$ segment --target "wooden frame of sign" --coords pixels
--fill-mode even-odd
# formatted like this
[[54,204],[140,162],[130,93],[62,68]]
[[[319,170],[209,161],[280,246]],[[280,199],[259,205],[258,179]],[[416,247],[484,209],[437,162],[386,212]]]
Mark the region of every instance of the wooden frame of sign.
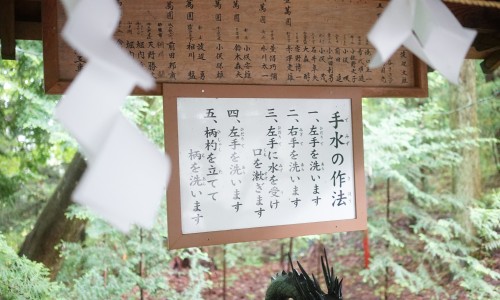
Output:
[[317,87],[175,84],[164,84],[165,149],[172,161],[172,173],[167,193],[168,228],[169,248],[173,249],[196,246],[230,243],[366,229],[367,223],[364,176],[361,101],[360,89]]
[[[149,0],[138,1],[121,0],[122,18],[114,36],[120,45],[153,74],[158,84],[153,91],[134,90],[134,94],[162,95],[162,83],[229,84],[311,86],[360,87],[362,97],[427,97],[427,66],[404,48],[399,49],[383,67],[371,70],[367,65],[375,51],[366,39],[367,33],[389,1],[360,1],[328,0],[291,1],[285,4],[281,1],[264,2],[254,1],[197,1],[175,0],[171,1]],[[66,16],[58,0],[47,0],[42,2],[45,84],[46,93],[61,94],[85,64],[85,59],[64,43],[60,35]]]

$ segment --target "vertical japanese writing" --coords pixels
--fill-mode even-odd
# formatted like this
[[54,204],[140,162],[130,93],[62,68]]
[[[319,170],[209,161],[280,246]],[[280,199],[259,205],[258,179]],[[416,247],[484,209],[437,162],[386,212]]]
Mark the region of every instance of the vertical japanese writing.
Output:
[[157,56],[155,43],[153,37],[153,25],[151,22],[147,22],[146,25],[146,37],[147,47],[145,51],[146,51],[146,61],[148,70],[156,77],[157,66],[156,62]]
[[[156,22],[156,36],[154,39],[153,44],[156,40],[156,44],[157,54],[155,60],[157,62],[166,58],[165,55],[165,46],[164,37],[165,27],[163,22]],[[155,74],[156,78],[160,79],[164,79],[166,76],[166,72],[165,65],[160,63],[158,63],[157,65],[156,63],[157,70]]]
[[[165,8],[166,10],[167,32],[166,49],[168,60],[168,64],[165,76],[172,81],[177,81],[177,68],[176,47],[176,43],[174,39],[174,6],[173,1],[167,1]],[[165,48],[165,45],[162,45],[162,48]]]
[[279,183],[280,175],[283,170],[283,165],[280,163],[278,155],[278,149],[281,144],[281,127],[278,121],[279,116],[278,116],[275,108],[267,108],[267,112],[265,115],[266,123],[264,140],[268,142],[264,145],[264,154],[267,158],[267,175],[269,185],[267,190],[268,194],[269,204],[270,209],[278,209],[283,192],[280,188]]
[[240,211],[240,207],[244,204],[241,195],[242,179],[246,172],[246,168],[242,163],[240,155],[244,151],[245,147],[244,143],[245,139],[245,129],[240,126],[239,113],[239,109],[231,109],[227,110],[228,124],[231,124],[227,133],[229,152],[230,155],[229,160],[230,161],[229,168],[229,173],[231,180],[231,185],[233,190],[232,207],[236,213]]
[[[251,46],[244,42],[234,44],[234,56],[233,60],[234,62],[235,78],[240,79],[252,79],[252,73],[251,71],[252,67],[251,50]],[[248,39],[248,28],[243,29],[244,35],[243,39]],[[237,39],[241,38],[240,37],[238,29],[237,28],[236,35]]]
[[240,12],[239,14],[240,5],[239,0],[234,0],[232,1],[233,3],[232,7],[233,9],[233,21],[236,22],[240,22]]
[[259,22],[263,24],[267,23],[266,22],[267,2],[267,0],[261,0],[258,4],[259,6],[258,10],[260,14]]
[[332,116],[328,122],[333,129],[333,134],[330,138],[330,146],[333,147],[333,154],[331,158],[331,172],[332,174],[330,179],[334,189],[332,197],[333,199],[332,206],[345,206],[347,197],[343,189],[346,182],[349,179],[347,174],[341,167],[344,161],[344,158],[342,154],[338,152],[340,147],[341,148],[349,145],[349,135],[341,133],[343,132],[342,128],[344,123],[348,123],[349,119],[343,119],[338,110]]
[[263,191],[266,186],[267,178],[267,173],[264,169],[263,164],[264,159],[265,161],[264,148],[255,148],[251,150],[253,154],[252,161],[252,180],[254,184],[255,190],[254,189],[255,197],[255,204],[257,207],[254,212],[261,218],[263,213],[267,210],[263,206],[265,206],[263,201],[265,196]]
[[221,142],[221,136],[220,138],[221,131],[218,124],[217,119],[218,118],[214,108],[208,108],[204,110],[204,119],[208,120],[207,124],[205,127],[203,134],[205,140],[204,147],[204,156],[206,160],[206,175],[207,187],[205,191],[208,202],[213,201],[217,201],[218,197],[219,180],[219,176],[221,172],[218,167],[217,159],[220,152]]
[[320,158],[320,149],[322,148],[324,135],[323,128],[320,122],[319,117],[319,112],[315,110],[311,110],[307,113],[313,120],[311,124],[308,129],[308,133],[309,167],[310,177],[312,185],[312,201],[317,207],[319,204],[321,199],[320,186],[321,175],[325,167],[324,163]]
[[401,75],[400,73],[401,83],[403,84],[407,84],[408,82],[408,72],[407,68],[408,64],[408,57],[409,55],[407,51],[406,50],[402,50],[400,53],[401,62]]
[[390,84],[394,81],[393,76],[393,64],[392,59],[389,59],[382,67],[380,71],[381,73],[381,82],[384,84]]
[[201,167],[201,161],[204,156],[200,150],[189,149],[188,158],[189,156],[189,190],[192,204],[192,208],[191,219],[198,225],[203,217],[203,212],[202,208],[204,204],[202,204],[203,198],[203,194],[201,189],[206,183],[206,177],[203,176],[200,171]]
[[185,7],[187,10],[185,20],[186,20],[187,38],[186,51],[188,59],[193,63],[191,68],[187,72],[187,80],[196,80],[197,78],[196,70],[194,66],[196,59],[196,51],[195,36],[194,38],[196,25],[194,22],[195,17],[194,4],[194,0],[185,0]]
[[222,22],[222,0],[212,0],[214,1],[213,6],[216,10],[216,12],[214,16],[214,20],[217,22]]
[[[286,33],[286,40],[287,42],[285,60],[287,76],[287,82],[291,83],[296,80],[295,79],[294,68],[293,66],[294,60],[293,50],[294,48],[292,44],[292,32],[288,31]],[[301,70],[301,65],[300,63],[295,65],[295,71],[300,72]]]
[[[129,0],[121,0],[123,14],[115,35],[118,42],[125,50],[155,77],[158,82],[204,83],[314,85],[387,87],[412,87],[415,83],[414,61],[411,53],[401,48],[384,67],[372,70],[367,67],[374,53],[364,33],[386,6],[383,1],[358,1],[336,0],[325,1],[265,0],[252,1],[230,0],[166,0],[147,4]],[[70,64],[71,68],[60,67],[61,78],[70,78],[82,69],[85,61],[78,53],[64,53],[65,62]],[[318,6],[332,5],[335,9],[326,9],[318,15]]]
[[350,100],[346,99],[327,100],[323,99],[309,99],[302,103],[298,100],[268,99],[251,100],[240,98],[222,99],[188,98],[179,102],[179,116],[188,120],[179,122],[179,137],[188,137],[179,142],[181,176],[186,176],[185,187],[181,186],[182,195],[189,200],[183,201],[189,212],[188,227],[193,232],[209,227],[217,231],[231,224],[235,228],[281,224],[281,219],[294,220],[299,217],[298,222],[319,221],[347,218],[354,215],[354,195]]
[[304,167],[303,159],[299,153],[298,149],[303,146],[302,135],[303,137],[303,131],[298,110],[294,109],[289,109],[287,114],[287,118],[291,120],[291,125],[288,126],[286,134],[288,138],[289,156],[290,162],[289,160],[288,170],[290,174],[290,179],[292,187],[292,192],[291,196],[290,201],[294,206],[296,209],[301,201],[301,190],[299,187],[299,183],[302,179],[300,178],[303,177]]
[[283,0],[284,4],[284,8],[285,24],[290,27],[292,26],[292,0]]
[[[216,74],[215,76],[217,80],[221,80],[224,79],[224,54],[223,49],[224,51],[224,47],[222,44],[219,39],[219,35],[218,35],[216,47],[216,51],[215,60],[216,65],[215,70],[216,70]],[[217,27],[217,31],[219,31],[221,27]]]
[[260,48],[261,56],[261,77],[268,79],[272,81],[278,81],[278,73],[276,57],[276,46],[274,43],[274,30],[269,31],[263,30],[261,32],[261,38],[262,44]]
[[[404,49],[399,50],[384,67],[371,70],[367,67],[374,52],[364,34],[364,27],[383,10],[383,2],[332,0],[327,2],[336,7],[331,12],[343,12],[341,17],[336,13],[322,12],[318,18],[318,5],[325,5],[322,1],[312,0],[305,2],[290,0],[269,1],[213,0],[202,1],[192,0],[167,0],[146,5],[129,0],[123,0],[123,17],[116,32],[117,41],[133,58],[137,60],[160,82],[261,84],[361,86],[407,87],[415,84],[415,77],[413,56]],[[83,66],[84,60],[75,53],[70,61],[74,67],[61,73],[77,73]],[[350,17],[344,20],[343,15]]]

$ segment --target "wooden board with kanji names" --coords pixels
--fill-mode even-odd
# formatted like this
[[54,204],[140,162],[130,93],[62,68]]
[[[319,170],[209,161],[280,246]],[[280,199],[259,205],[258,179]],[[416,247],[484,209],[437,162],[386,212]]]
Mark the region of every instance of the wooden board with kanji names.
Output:
[[[122,17],[115,34],[116,41],[135,59],[151,72],[158,84],[154,91],[134,91],[140,94],[161,94],[162,83],[228,84],[249,85],[359,87],[363,97],[421,97],[427,94],[427,67],[404,48],[399,49],[383,67],[371,70],[368,66],[375,51],[366,38],[366,34],[389,1],[361,0],[269,0],[248,1],[242,0],[118,0],[122,10]],[[59,34],[67,17],[57,0],[48,0],[43,2],[44,49],[46,89],[48,93],[62,93],[71,81],[85,65],[85,58],[65,44]]]

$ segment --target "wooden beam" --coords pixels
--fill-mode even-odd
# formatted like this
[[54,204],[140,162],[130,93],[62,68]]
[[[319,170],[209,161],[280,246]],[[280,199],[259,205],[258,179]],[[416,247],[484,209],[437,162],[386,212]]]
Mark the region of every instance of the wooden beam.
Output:
[[59,60],[57,55],[51,55],[51,53],[57,53],[59,40],[60,37],[57,28],[57,17],[58,9],[57,0],[45,0],[42,4],[43,28],[42,26],[43,34],[43,46],[44,68],[44,87],[46,93],[57,93],[56,90],[63,94],[65,87],[61,87],[61,83],[57,81],[60,79],[59,66]]
[[488,55],[481,64],[481,67],[483,71],[483,73],[488,74],[494,74],[495,70],[497,70],[500,66],[500,50],[498,50]]
[[41,0],[15,0],[15,38],[23,40],[42,40],[42,31],[41,8]]
[[[451,3],[445,1],[446,5],[464,27],[472,28],[478,30],[479,34],[468,53],[466,58],[475,59],[483,59],[488,60],[486,69],[497,68],[498,62],[498,54],[492,55],[500,49],[500,44],[497,39],[500,33],[500,9],[486,7],[482,7],[470,4]],[[0,0],[0,37],[2,48],[1,56],[5,59],[15,59],[15,39],[42,40],[41,0]],[[489,36],[488,39],[495,39],[494,43],[485,48],[484,35]]]
[[42,26],[41,22],[37,22],[17,21],[16,19],[15,26],[15,36],[16,40],[42,40]]
[[15,0],[15,16],[16,21],[37,22],[41,22],[41,0]]
[[500,22],[497,21],[500,19],[500,9],[486,7],[482,7],[470,4],[466,4],[450,3],[445,2],[446,5],[457,19],[463,27],[485,30],[500,31]]
[[0,27],[1,51],[1,55],[2,59],[7,59],[14,60],[16,56],[15,49],[16,44],[15,37],[15,9],[14,0],[0,0],[0,7],[3,7],[0,11]]
[[463,4],[444,2],[457,19],[462,26],[478,30],[478,34],[471,47],[466,57],[472,59],[485,59],[489,60],[488,67],[482,71],[492,71],[490,68],[498,65],[495,61],[499,57],[490,55],[500,49],[500,38],[499,40],[500,30],[500,9],[486,7],[482,7],[470,4]]

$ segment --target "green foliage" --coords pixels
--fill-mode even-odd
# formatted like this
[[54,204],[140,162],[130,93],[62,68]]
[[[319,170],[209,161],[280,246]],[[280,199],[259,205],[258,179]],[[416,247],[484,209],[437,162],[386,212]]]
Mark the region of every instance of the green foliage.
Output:
[[[43,70],[41,42],[20,42],[16,61],[0,61],[0,231],[7,232],[6,239],[8,244],[17,247],[33,225],[36,217],[63,174],[64,164],[69,162],[78,147],[51,116],[59,97],[45,95],[43,89]],[[152,232],[135,229],[127,236],[116,231],[84,209],[72,207],[67,216],[88,219],[87,237],[84,244],[64,243],[60,245],[65,261],[57,280],[68,287],[67,296],[72,299],[114,299],[122,297],[137,298],[141,288],[151,297],[174,299],[191,299],[200,298],[200,291],[211,284],[205,278],[207,270],[199,264],[198,260],[206,260],[206,254],[194,248],[188,252],[168,251],[164,244],[166,228],[160,224],[166,224],[165,214]],[[159,146],[163,145],[162,97],[129,97],[123,112],[133,121]],[[165,276],[173,272],[169,266],[172,256],[189,256],[193,267],[182,276],[187,276],[190,281],[184,292],[178,292],[169,286]],[[25,298],[44,298],[34,290],[26,289]],[[138,269],[142,262],[145,272],[141,275]],[[46,274],[46,269],[40,269],[41,273]]]
[[477,205],[479,206],[471,208],[471,220],[475,226],[477,234],[480,239],[480,243],[485,251],[492,251],[500,248],[500,189],[496,189],[489,194],[485,195]]
[[[473,204],[451,194],[450,181],[451,169],[462,160],[460,150],[481,147],[481,166],[485,176],[498,179],[500,164],[499,154],[500,114],[500,79],[485,83],[484,78],[478,78],[478,111],[481,121],[478,128],[450,130],[450,110],[447,82],[440,76],[431,72],[429,76],[430,99],[386,99],[368,100],[363,103],[366,165],[375,190],[368,192],[374,197],[369,212],[372,257],[370,269],[362,272],[365,280],[379,287],[386,274],[393,280],[389,292],[399,296],[408,291],[415,294],[430,290],[437,298],[451,298],[465,290],[471,299],[498,299],[499,289],[490,283],[500,280],[500,275],[487,266],[493,252],[500,248],[500,190],[492,190]],[[134,229],[127,235],[118,232],[79,206],[71,209],[68,216],[89,219],[84,243],[64,243],[60,245],[65,260],[56,283],[49,282],[45,267],[18,257],[10,247],[18,245],[33,223],[39,211],[61,177],[64,166],[74,154],[76,145],[51,117],[58,97],[43,94],[41,42],[20,42],[17,61],[0,61],[0,231],[6,234],[0,237],[0,296],[7,299],[137,299],[142,291],[153,299],[201,299],[201,291],[212,284],[207,278],[208,270],[199,263],[210,259],[197,248],[180,251],[168,251],[165,246],[166,235],[164,208],[154,229],[150,231]],[[163,146],[162,101],[160,97],[130,97],[123,110],[157,145]],[[261,265],[264,250],[255,243],[243,243],[226,246],[227,266]],[[295,238],[293,252],[297,256],[306,254],[309,247],[318,237]],[[169,265],[175,256],[190,259],[191,268],[187,270],[172,270]],[[170,275],[189,278],[186,287],[179,292],[165,280]],[[389,181],[391,185],[391,220],[386,220],[386,195],[381,189]],[[475,232],[473,237],[458,216],[458,212],[468,212]],[[482,137],[478,140],[466,139],[470,134],[479,131]]]
[[[263,242],[248,242],[224,245],[226,252],[226,266],[229,268],[235,267],[254,266],[258,267],[263,265],[265,262],[263,258],[269,259],[271,261],[279,261],[281,253],[274,250],[284,245],[284,256],[290,250],[289,247],[290,239],[282,239],[278,240],[266,241],[265,246],[271,248],[273,252],[269,253],[263,247]],[[307,255],[311,246],[321,238],[320,234],[308,236],[298,237],[293,238],[293,246],[292,253],[294,257],[303,257]],[[213,258],[217,265],[222,265],[222,256]]]
[[127,117],[138,125],[141,129],[148,137],[152,141],[162,149],[164,144],[164,138],[163,131],[164,127],[163,122],[163,97],[143,96],[139,97],[135,96],[130,96],[122,110]]
[[[488,267],[486,257],[500,244],[498,231],[500,219],[497,194],[486,197],[479,206],[470,206],[471,201],[451,194],[450,180],[452,168],[462,161],[461,151],[494,142],[491,135],[477,140],[468,138],[476,129],[449,130],[449,103],[442,100],[446,97],[446,83],[438,76],[431,74],[429,82],[431,99],[383,99],[367,100],[363,103],[365,136],[365,162],[372,180],[372,185],[379,188],[373,192],[374,201],[370,210],[369,229],[372,244],[379,245],[373,252],[369,270],[362,271],[363,279],[376,285],[387,275],[395,284],[390,284],[389,293],[401,295],[405,290],[415,294],[430,290],[437,298],[450,298],[463,291],[450,289],[450,285],[462,287],[471,299],[490,299],[499,297],[499,289],[490,283],[500,279],[500,274]],[[477,233],[476,237],[467,229],[459,212],[468,212]],[[494,88],[486,88],[479,97],[490,97]],[[387,201],[390,201],[390,220],[386,219]],[[390,183],[390,200],[387,199],[387,183]],[[488,100],[479,105],[490,105]]]
[[[445,289],[435,282],[428,272],[426,268],[421,265],[414,271],[409,270],[396,261],[391,253],[385,252],[375,254],[370,261],[370,269],[361,271],[365,280],[380,286],[383,282],[386,269],[392,270],[395,283],[390,286],[390,293],[400,296],[402,292],[406,289],[412,293],[417,294],[423,290],[428,289],[433,289],[436,294],[448,297]],[[380,289],[376,292],[380,293]]]
[[64,163],[68,163],[75,151],[75,144],[61,130],[60,126],[52,118],[53,109],[59,97],[45,95],[43,89],[43,75],[42,46],[41,42],[27,41],[18,41],[17,61],[5,60],[0,60],[0,230],[6,233],[7,242],[14,246],[20,243],[23,237],[33,224],[36,216],[61,176],[64,169]]
[[482,152],[481,168],[486,176],[490,176],[496,173],[500,173],[500,100],[499,102],[500,92],[500,74],[497,69],[497,75],[493,80],[486,82],[483,76],[478,77],[477,89],[480,96],[478,108],[478,113],[481,117],[478,125],[482,136],[490,138],[490,142],[481,148]]
[[[210,259],[196,247],[185,251],[168,251],[165,246],[166,220],[164,207],[155,227],[150,231],[135,228],[127,235],[118,232],[101,220],[92,216],[89,212],[80,207],[75,206],[70,211],[69,215],[89,218],[89,225],[86,231],[86,238],[84,243],[65,243],[61,245],[62,254],[65,260],[57,279],[67,285],[71,291],[69,295],[74,298],[83,299],[112,299],[116,298],[135,299],[139,298],[141,289],[153,299],[201,299],[201,292],[212,284],[206,277],[208,270],[199,263]],[[168,266],[175,255],[184,258],[189,258],[191,266],[186,274],[177,274],[189,277],[189,283],[182,292],[178,292],[170,286],[166,279],[168,275],[173,275],[177,272]]]
[[[0,60],[0,107],[0,129],[2,133],[0,137],[0,165],[5,176],[17,178],[24,184],[34,180],[39,180],[50,174],[44,165],[52,165],[60,161],[68,161],[74,152],[74,145],[61,131],[59,126],[52,118],[52,112],[59,97],[45,95],[43,89],[43,66],[40,42],[20,42],[22,49],[18,49],[19,54],[16,61]],[[1,196],[6,197],[6,193]]]
[[[235,266],[262,266],[262,248],[257,246],[256,246],[255,242],[249,242],[247,243],[240,243],[224,245],[226,252],[226,264],[229,269]],[[217,261],[218,264],[221,265],[221,261]]]
[[19,257],[7,244],[2,234],[0,234],[0,299],[65,299],[64,288],[61,284],[52,282],[48,279],[49,271],[41,264],[33,262],[23,257]]

